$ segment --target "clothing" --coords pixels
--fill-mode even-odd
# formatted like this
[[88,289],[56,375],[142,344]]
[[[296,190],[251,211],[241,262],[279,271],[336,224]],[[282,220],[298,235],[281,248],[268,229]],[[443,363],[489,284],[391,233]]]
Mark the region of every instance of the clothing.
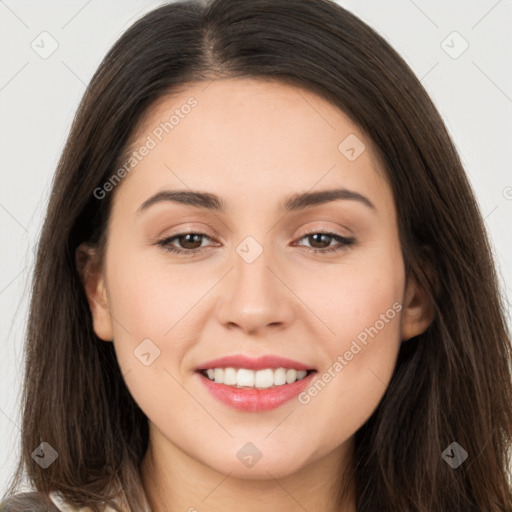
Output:
[[[58,492],[54,491],[49,494],[51,501],[56,505],[60,512],[90,512],[93,510],[89,507],[79,507],[75,506],[64,500]],[[113,508],[108,506],[105,508],[105,512],[115,512]]]
[[[11,495],[4,500],[0,502],[0,512],[23,512],[27,511],[36,512],[92,512],[91,507],[79,507],[65,500],[59,491],[54,491],[46,495],[41,492],[33,490],[26,491]],[[126,502],[117,497],[116,502],[123,511],[127,511],[129,508]],[[117,512],[111,507],[106,505],[105,512]]]

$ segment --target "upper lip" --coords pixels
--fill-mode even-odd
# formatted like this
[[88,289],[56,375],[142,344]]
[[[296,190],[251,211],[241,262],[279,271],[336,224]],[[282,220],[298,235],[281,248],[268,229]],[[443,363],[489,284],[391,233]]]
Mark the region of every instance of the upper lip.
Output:
[[275,355],[268,354],[270,355],[264,355],[257,358],[243,355],[236,355],[226,356],[208,361],[202,364],[196,368],[197,371],[218,368],[225,368],[229,367],[259,370],[270,368],[275,369],[281,367],[290,369],[305,370],[313,370],[314,368],[294,360]]

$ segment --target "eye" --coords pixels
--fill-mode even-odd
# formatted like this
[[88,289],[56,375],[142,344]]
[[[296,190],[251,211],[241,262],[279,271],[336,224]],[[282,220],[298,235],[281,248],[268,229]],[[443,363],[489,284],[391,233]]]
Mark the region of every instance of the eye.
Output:
[[[202,246],[201,243],[202,242],[201,238],[209,238],[205,233],[186,232],[184,233],[180,233],[164,239],[160,240],[157,244],[169,252],[181,254],[188,254],[186,255],[194,254],[200,251]],[[171,244],[176,240],[181,244],[183,244],[183,249]]]
[[[313,244],[313,247],[306,247],[308,252],[317,253],[331,253],[341,251],[349,247],[354,246],[357,242],[355,238],[342,236],[335,233],[318,231],[313,231],[301,237],[299,240],[306,239]],[[204,238],[211,239],[206,234],[197,232],[184,232],[163,239],[157,242],[157,245],[163,247],[166,251],[177,254],[189,255],[193,255],[200,251],[205,247],[201,244]],[[329,247],[333,240],[339,243],[337,246]],[[181,247],[174,245],[175,241],[179,243]]]
[[[345,237],[334,233],[318,231],[312,231],[298,240],[307,239],[314,247],[306,247],[308,252],[317,253],[329,253],[338,252],[353,246],[357,243],[355,238],[351,237]],[[339,245],[332,247],[328,247],[334,239]]]

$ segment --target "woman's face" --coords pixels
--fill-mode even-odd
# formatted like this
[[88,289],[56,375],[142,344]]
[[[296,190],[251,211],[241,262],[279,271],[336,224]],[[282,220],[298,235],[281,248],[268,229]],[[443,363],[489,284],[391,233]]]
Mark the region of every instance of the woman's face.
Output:
[[[189,85],[186,91],[160,102],[148,113],[132,141],[137,155],[110,185],[103,184],[97,195],[115,194],[102,273],[88,288],[97,336],[112,341],[128,388],[150,423],[152,448],[170,457],[178,452],[214,470],[248,479],[286,476],[327,457],[344,458],[352,437],[376,409],[391,379],[401,341],[423,331],[429,323],[422,319],[415,290],[407,289],[392,192],[366,137],[342,112],[311,92],[265,81],[227,79]],[[214,378],[227,378],[227,384],[213,382],[200,372],[214,359],[242,355],[254,360],[265,355],[286,358],[293,362],[265,360],[257,373],[246,360],[212,363]],[[316,370],[294,385],[281,382],[303,376],[276,368]],[[258,388],[250,387],[254,377]]]

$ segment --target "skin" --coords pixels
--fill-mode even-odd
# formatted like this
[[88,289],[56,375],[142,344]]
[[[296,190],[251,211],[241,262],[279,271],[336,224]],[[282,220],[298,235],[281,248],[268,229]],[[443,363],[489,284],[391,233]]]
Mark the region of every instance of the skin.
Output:
[[[411,278],[406,282],[393,195],[369,140],[345,114],[320,97],[301,88],[255,79],[221,79],[191,84],[178,94],[161,99],[141,122],[132,140],[136,148],[142,146],[154,129],[192,96],[199,102],[116,187],[104,262],[95,261],[95,251],[84,244],[79,250],[88,256],[85,283],[98,338],[113,343],[128,389],[150,421],[150,445],[140,472],[154,512],[197,510],[221,511],[306,510],[355,512],[353,487],[341,509],[333,505],[342,469],[352,463],[353,435],[374,412],[391,380],[401,342],[424,331],[433,319],[425,294]],[[306,405],[294,399],[268,412],[244,412],[233,409],[208,394],[194,370],[204,361],[230,354],[275,354],[300,361],[318,370],[316,378],[327,372],[363,330],[373,325],[397,302],[402,308]],[[365,195],[375,205],[376,211],[355,200],[338,200],[288,213],[279,210],[280,203],[290,194],[343,187]],[[158,191],[179,188],[218,194],[227,206],[224,214],[164,200],[138,213],[140,205]],[[184,249],[202,246],[200,253],[190,256],[171,254],[156,242],[184,231],[206,234],[196,241],[174,239],[171,245]],[[307,248],[327,249],[341,245],[333,238],[308,238],[309,230],[355,237],[357,244],[332,253],[307,253]],[[147,337],[160,349],[160,355],[147,367],[134,356],[134,350]],[[366,149],[352,162],[337,147],[351,133],[364,143]],[[249,235],[264,249],[260,256],[249,264],[235,249]],[[255,465],[247,468],[236,455],[247,442],[253,443],[263,455]]]

